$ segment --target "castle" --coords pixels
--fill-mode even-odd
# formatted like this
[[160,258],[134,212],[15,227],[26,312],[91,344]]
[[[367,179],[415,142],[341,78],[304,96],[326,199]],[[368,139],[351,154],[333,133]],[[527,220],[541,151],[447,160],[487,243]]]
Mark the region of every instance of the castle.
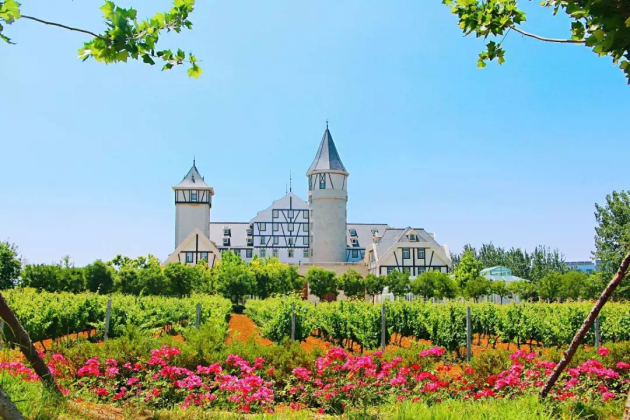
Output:
[[222,252],[233,251],[248,261],[254,258],[277,257],[282,262],[298,265],[302,271],[313,265],[326,267],[340,273],[351,267],[363,274],[385,275],[393,270],[406,271],[413,277],[430,270],[447,272],[453,268],[448,248],[435,242],[435,235],[420,228],[393,228],[386,224],[347,223],[348,180],[349,174],[342,162],[327,124],[326,128],[313,162],[306,172],[308,183],[308,203],[290,191],[247,222],[210,222],[210,216],[214,189],[207,184],[194,163],[182,181],[173,187],[176,211],[175,234],[175,251],[167,258],[166,263],[177,262],[193,264],[205,259],[211,267],[220,260]]

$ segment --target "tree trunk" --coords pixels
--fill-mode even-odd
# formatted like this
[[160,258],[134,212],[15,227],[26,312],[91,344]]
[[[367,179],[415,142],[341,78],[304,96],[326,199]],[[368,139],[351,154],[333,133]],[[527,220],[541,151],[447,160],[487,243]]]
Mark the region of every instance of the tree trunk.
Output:
[[20,412],[14,404],[6,394],[0,388],[0,417],[4,420],[23,420],[24,418]]
[[21,351],[43,383],[51,392],[57,395],[61,395],[50,370],[35,348],[28,334],[21,325],[1,293],[0,294],[0,317],[4,320],[5,324],[11,331],[15,341],[15,344],[19,347]]
[[591,328],[595,320],[598,316],[602,308],[608,300],[614,291],[624,278],[630,264],[630,252],[628,252],[622,262],[618,271],[597,301],[581,327],[576,334],[568,349],[540,392],[540,397],[544,399],[547,395],[573,357],[584,337]]
[[630,392],[629,390],[628,397],[626,403],[622,420],[630,420]]

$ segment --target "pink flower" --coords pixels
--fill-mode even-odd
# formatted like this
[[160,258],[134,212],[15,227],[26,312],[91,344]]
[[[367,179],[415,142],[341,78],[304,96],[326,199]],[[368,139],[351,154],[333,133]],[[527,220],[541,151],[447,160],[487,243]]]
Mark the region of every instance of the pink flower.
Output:
[[96,389],[96,394],[99,396],[108,396],[109,394],[109,392],[104,388],[100,387]]
[[630,369],[630,364],[625,362],[618,362],[616,365],[617,368],[622,370],[626,370]]
[[602,398],[604,402],[611,400],[615,398],[615,395],[611,392],[605,392],[602,394]]
[[430,349],[425,350],[420,353],[420,356],[423,357],[430,356],[430,355],[438,357],[442,356],[446,351],[444,348],[438,347],[437,346]]
[[609,350],[609,349],[605,347],[602,347],[598,349],[598,352],[600,356],[604,357],[608,355],[610,351]]

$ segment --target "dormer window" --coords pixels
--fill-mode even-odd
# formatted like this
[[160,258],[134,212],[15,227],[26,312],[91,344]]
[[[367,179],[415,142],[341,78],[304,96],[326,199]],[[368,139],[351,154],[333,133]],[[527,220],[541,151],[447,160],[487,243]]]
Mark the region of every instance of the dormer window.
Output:
[[353,247],[359,247],[359,244],[358,239],[353,239],[355,238],[351,239],[351,243]]
[[247,246],[253,246],[253,238],[247,238]]
[[351,237],[357,237],[357,233],[356,229],[350,229],[349,232]]
[[250,226],[249,228],[247,228],[246,232],[248,236],[252,236],[253,234],[253,230]]
[[414,233],[410,233],[409,236],[409,241],[412,242],[418,242],[418,235]]
[[230,238],[223,238],[223,246],[230,246]]
[[231,236],[231,229],[227,227],[224,227],[224,236]]
[[196,191],[192,191],[191,194],[191,201],[193,202],[197,202],[198,200],[198,192]]
[[373,236],[377,235],[379,231],[377,230],[379,229],[372,229],[371,231]]

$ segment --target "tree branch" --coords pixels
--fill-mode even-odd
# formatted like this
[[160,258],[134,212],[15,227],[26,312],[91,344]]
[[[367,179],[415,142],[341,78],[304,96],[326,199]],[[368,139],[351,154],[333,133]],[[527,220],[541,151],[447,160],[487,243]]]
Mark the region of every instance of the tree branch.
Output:
[[561,39],[547,38],[526,32],[514,26],[511,26],[511,29],[525,36],[533,38],[544,42],[561,43],[583,44],[587,41],[583,40]]
[[66,29],[73,31],[84,33],[107,41],[109,42],[109,39],[95,33],[85,30],[67,26],[62,24],[46,21],[31,16],[25,15],[21,15],[21,18],[32,20],[41,23]]

